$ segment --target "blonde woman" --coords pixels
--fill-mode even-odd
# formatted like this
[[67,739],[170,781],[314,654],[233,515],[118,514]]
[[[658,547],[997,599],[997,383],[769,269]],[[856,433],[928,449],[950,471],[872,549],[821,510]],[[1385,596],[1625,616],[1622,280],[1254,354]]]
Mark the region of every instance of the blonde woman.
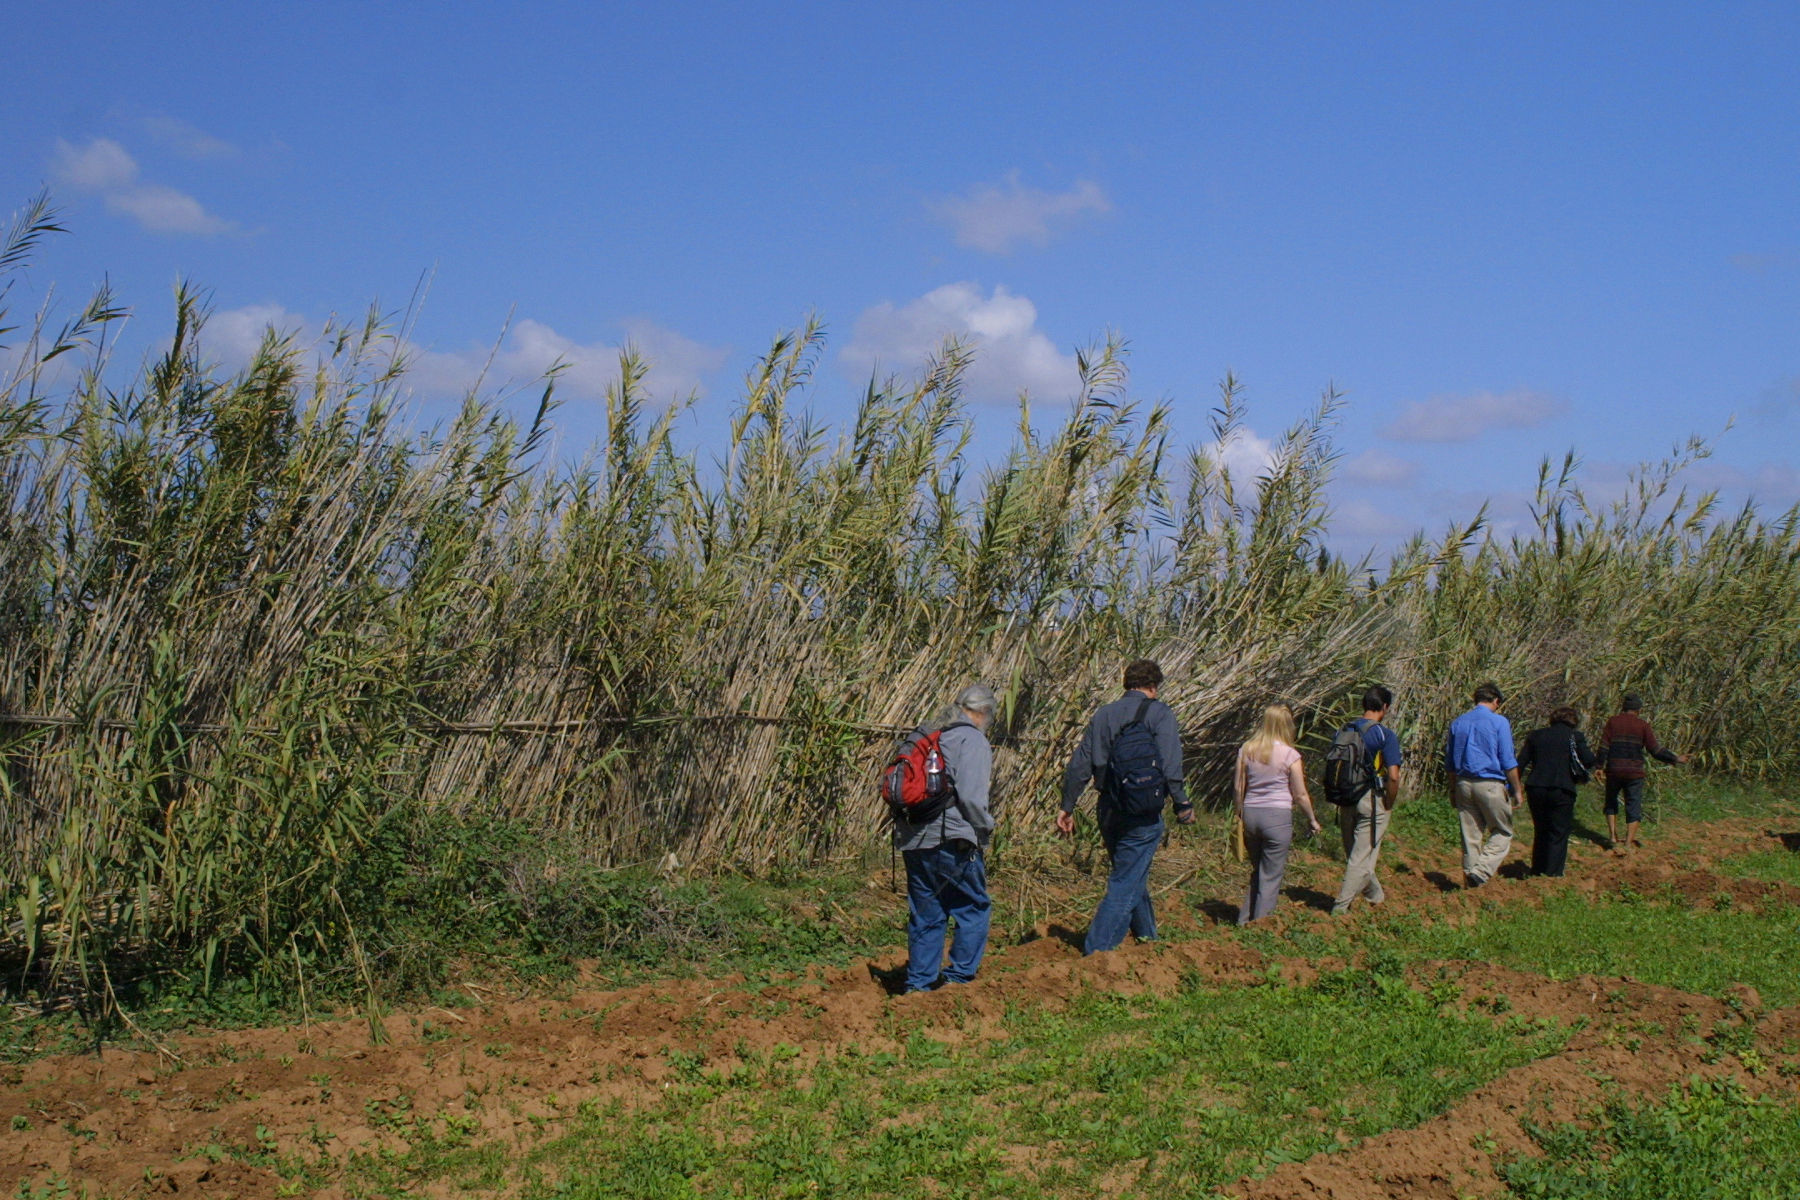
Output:
[[1235,810],[1245,829],[1245,839],[1252,870],[1237,922],[1241,926],[1267,915],[1274,909],[1293,836],[1293,807],[1297,801],[1305,814],[1311,834],[1321,831],[1306,786],[1300,752],[1294,747],[1296,731],[1293,713],[1285,704],[1266,707],[1257,733],[1239,751],[1235,773]]

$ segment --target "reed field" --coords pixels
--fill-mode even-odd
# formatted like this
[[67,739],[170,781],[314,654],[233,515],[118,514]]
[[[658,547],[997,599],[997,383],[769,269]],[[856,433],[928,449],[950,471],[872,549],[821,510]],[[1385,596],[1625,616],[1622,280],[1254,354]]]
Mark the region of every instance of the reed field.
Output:
[[[662,863],[685,872],[791,873],[868,850],[885,820],[871,782],[894,739],[975,678],[995,685],[999,834],[1015,864],[1047,851],[1050,811],[1074,736],[1132,656],[1162,661],[1199,797],[1222,800],[1229,756],[1262,704],[1285,699],[1315,733],[1346,717],[1367,682],[1391,684],[1406,747],[1423,760],[1478,681],[1499,682],[1521,729],[1556,702],[1602,717],[1626,685],[1651,696],[1659,732],[1708,772],[1767,778],[1800,769],[1800,513],[1728,512],[1682,487],[1682,467],[1707,449],[1690,441],[1605,503],[1582,494],[1573,453],[1539,478],[1533,529],[1500,539],[1479,513],[1376,564],[1343,562],[1326,551],[1336,394],[1286,432],[1261,478],[1234,478],[1218,452],[1174,444],[1169,408],[1132,399],[1121,340],[1082,353],[1080,395],[1022,407],[1011,453],[990,465],[968,460],[967,347],[951,343],[915,378],[872,380],[843,426],[822,422],[808,405],[841,407],[812,373],[826,342],[816,323],[778,337],[745,378],[721,455],[684,448],[644,387],[646,364],[628,350],[606,404],[606,437],[578,459],[554,451],[555,373],[527,422],[478,390],[451,421],[421,432],[408,407],[404,321],[335,322],[316,345],[270,335],[245,369],[222,371],[208,354],[204,299],[184,289],[163,350],[135,373],[109,356],[122,305],[104,293],[65,322],[11,311],[0,394],[0,952],[9,991],[101,1005],[146,970],[288,990],[329,975],[375,991],[398,961],[389,927],[397,904],[428,912],[427,885],[530,922],[549,919],[634,866]],[[17,216],[0,251],[10,279],[57,229],[42,202]],[[1248,420],[1235,380],[1224,381],[1213,417],[1213,447]]]

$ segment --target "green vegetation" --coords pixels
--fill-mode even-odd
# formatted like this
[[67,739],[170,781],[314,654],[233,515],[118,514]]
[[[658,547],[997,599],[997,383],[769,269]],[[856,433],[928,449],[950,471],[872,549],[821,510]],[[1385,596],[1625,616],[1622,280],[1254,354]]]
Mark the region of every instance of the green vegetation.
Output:
[[1697,1079],[1672,1089],[1661,1103],[1644,1103],[1621,1097],[1608,1104],[1590,1127],[1584,1125],[1526,1126],[1543,1155],[1518,1159],[1505,1167],[1503,1175],[1512,1193],[1530,1200],[1784,1200],[1800,1194],[1800,1104],[1792,1096],[1755,1098],[1734,1082]]
[[[1129,656],[1157,654],[1193,748],[1190,773],[1200,796],[1221,799],[1230,749],[1269,696],[1281,695],[1324,729],[1374,676],[1395,685],[1413,752],[1428,751],[1476,678],[1493,676],[1526,707],[1572,699],[1596,713],[1626,679],[1655,698],[1660,728],[1708,768],[1769,776],[1800,767],[1785,718],[1800,687],[1800,511],[1769,522],[1680,492],[1679,471],[1703,446],[1642,472],[1619,504],[1591,505],[1572,484],[1573,461],[1540,479],[1537,526],[1508,542],[1486,536],[1481,518],[1405,548],[1378,577],[1323,550],[1335,394],[1286,433],[1264,478],[1234,480],[1214,447],[1176,455],[1167,406],[1132,403],[1120,341],[1083,353],[1080,392],[1049,426],[1024,411],[1012,453],[975,480],[963,455],[971,421],[959,395],[969,351],[951,343],[917,380],[873,380],[840,434],[805,411],[823,333],[817,324],[780,337],[747,376],[720,463],[675,444],[672,413],[650,410],[640,358],[624,354],[603,440],[575,464],[550,456],[553,376],[524,422],[493,396],[470,396],[455,420],[422,434],[406,422],[405,326],[372,313],[302,347],[273,332],[242,372],[222,374],[206,351],[204,303],[183,288],[166,350],[134,379],[107,362],[108,331],[125,310],[103,292],[65,325],[14,329],[0,389],[0,970],[9,995],[61,999],[104,1013],[147,980],[179,974],[204,993],[238,980],[258,995],[329,993],[348,980],[372,999],[431,982],[470,934],[469,915],[441,910],[450,891],[514,914],[507,935],[533,954],[559,945],[536,931],[566,922],[576,941],[630,943],[657,906],[607,871],[674,860],[678,871],[789,874],[862,851],[880,821],[869,781],[892,740],[970,676],[999,687],[1003,844],[1028,859],[1074,731]],[[0,288],[58,229],[41,201],[0,237]],[[521,837],[576,849],[589,870],[523,849],[500,872],[446,860],[456,847],[519,847]],[[1236,381],[1225,381],[1212,433],[1227,440],[1246,419]]]

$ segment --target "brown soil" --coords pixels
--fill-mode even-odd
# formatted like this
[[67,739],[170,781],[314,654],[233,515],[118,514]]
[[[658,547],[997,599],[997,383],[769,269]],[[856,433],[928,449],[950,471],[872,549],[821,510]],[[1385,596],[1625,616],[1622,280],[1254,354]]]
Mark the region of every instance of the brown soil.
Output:
[[[673,980],[620,989],[580,987],[554,997],[497,998],[457,1011],[432,1008],[385,1018],[386,1044],[373,1044],[368,1022],[349,1018],[293,1027],[183,1036],[159,1052],[116,1049],[35,1061],[0,1080],[0,1189],[43,1184],[54,1174],[102,1195],[275,1196],[279,1175],[205,1148],[272,1146],[287,1154],[406,1147],[397,1130],[411,1115],[467,1109],[475,1138],[527,1139],[588,1098],[634,1102],[655,1096],[671,1069],[670,1053],[700,1054],[726,1068],[745,1052],[797,1046],[809,1057],[849,1045],[890,1048],[918,1029],[950,1043],[991,1029],[1021,1004],[1054,1010],[1085,990],[1169,992],[1191,975],[1224,983],[1260,978],[1269,965],[1222,924],[1235,896],[1188,906],[1166,904],[1170,927],[1199,926],[1192,938],[1081,958],[1078,914],[1040,926],[1024,944],[995,947],[977,983],[926,995],[893,997],[883,983],[902,955],[785,980]],[[1513,1013],[1583,1025],[1562,1053],[1513,1070],[1468,1096],[1448,1114],[1238,1185],[1245,1198],[1467,1197],[1499,1194],[1494,1161],[1527,1148],[1519,1117],[1577,1117],[1609,1086],[1652,1095],[1690,1074],[1728,1071],[1684,1030],[1744,1018],[1758,1023],[1757,1043],[1771,1063],[1790,1063],[1800,1030],[1800,1008],[1767,1012],[1748,988],[1735,1005],[1616,978],[1552,981],[1487,965],[1458,963],[1436,967],[1456,980],[1467,1003],[1504,995]],[[1712,871],[1715,861],[1780,836],[1743,821],[1687,827],[1625,860],[1583,844],[1565,880],[1502,880],[1475,894],[1453,887],[1454,863],[1427,862],[1399,844],[1383,855],[1389,902],[1428,921],[1473,922],[1487,903],[1530,903],[1558,890],[1661,892],[1744,906],[1800,904],[1800,888],[1728,878]],[[1315,907],[1334,880],[1330,863],[1320,859],[1290,869],[1288,899],[1270,920],[1286,924],[1329,920]],[[1329,963],[1278,962],[1283,977],[1303,982]],[[1169,877],[1183,866],[1170,854]]]

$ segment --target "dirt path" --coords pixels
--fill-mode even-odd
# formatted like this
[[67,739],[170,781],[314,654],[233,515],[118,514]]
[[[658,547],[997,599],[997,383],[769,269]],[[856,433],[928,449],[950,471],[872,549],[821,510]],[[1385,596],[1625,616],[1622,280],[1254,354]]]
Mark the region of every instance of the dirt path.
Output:
[[[1022,1004],[1056,1009],[1088,989],[1172,993],[1186,975],[1228,984],[1259,979],[1270,964],[1226,928],[1202,929],[1194,938],[1082,958],[1068,929],[1044,925],[1034,941],[994,949],[980,981],[949,993],[893,998],[881,981],[900,956],[785,981],[679,980],[622,989],[578,989],[557,998],[498,1001],[462,1010],[428,1009],[387,1017],[385,1045],[372,1045],[368,1023],[355,1020],[177,1038],[166,1055],[120,1050],[47,1059],[13,1070],[0,1094],[0,1187],[41,1184],[53,1174],[106,1195],[275,1196],[282,1182],[276,1172],[223,1149],[307,1154],[384,1147],[403,1152],[408,1122],[456,1106],[472,1139],[523,1137],[592,1098],[632,1102],[654,1096],[670,1070],[670,1052],[698,1053],[727,1068],[742,1053],[786,1045],[820,1055],[848,1045],[892,1049],[917,1029],[950,1043],[978,1032]],[[1571,1117],[1598,1094],[1602,1078],[1647,1094],[1695,1072],[1724,1070],[1678,1030],[1684,1013],[1705,1028],[1740,1017],[1722,1001],[1619,980],[1551,981],[1487,966],[1456,964],[1465,999],[1504,994],[1515,1012],[1587,1024],[1560,1054],[1508,1072],[1437,1119],[1295,1165],[1239,1187],[1244,1197],[1459,1197],[1497,1192],[1493,1156],[1525,1149],[1519,1115]],[[1631,862],[1590,854],[1571,878],[1502,884],[1504,903],[1531,903],[1559,890],[1672,889],[1699,900],[1729,893],[1741,905],[1800,904],[1800,888],[1727,878],[1710,870],[1710,858],[1754,846],[1765,832],[1753,822],[1720,822],[1685,842],[1679,863],[1652,851]],[[1464,894],[1399,849],[1385,870],[1391,905],[1433,920],[1472,921],[1493,893]],[[1765,1012],[1752,994],[1740,1002],[1772,1059],[1793,1051],[1800,1009]],[[1666,1034],[1621,1040],[1622,1021],[1645,1011],[1659,1011]],[[1326,919],[1289,899],[1272,920],[1289,923]],[[1286,959],[1283,974],[1304,980],[1315,965]]]

